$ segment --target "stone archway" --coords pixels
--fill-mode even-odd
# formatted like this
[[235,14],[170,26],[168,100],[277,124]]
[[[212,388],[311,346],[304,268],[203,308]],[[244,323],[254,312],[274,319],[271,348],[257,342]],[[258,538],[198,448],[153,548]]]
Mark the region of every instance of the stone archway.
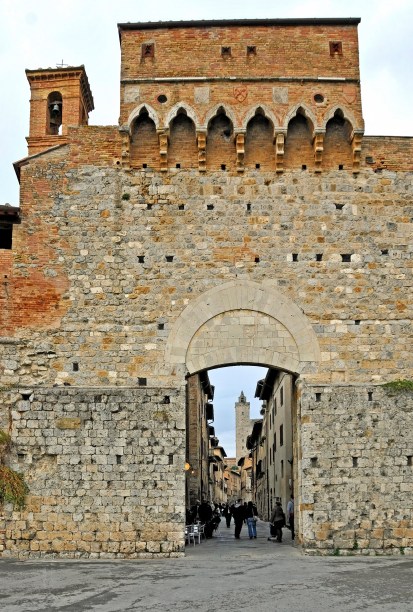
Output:
[[[320,351],[316,335],[309,321],[298,306],[281,292],[270,282],[261,283],[245,280],[234,280],[214,287],[194,299],[183,311],[174,324],[167,343],[165,359],[176,370],[176,366],[180,366],[188,373],[187,420],[187,431],[191,432],[187,438],[188,458],[189,464],[198,465],[195,480],[188,483],[188,492],[194,499],[199,497],[198,492],[204,493],[203,484],[208,474],[204,459],[200,453],[202,433],[202,418],[198,408],[200,396],[196,394],[196,376],[217,367],[236,365],[259,365],[291,374],[289,385],[293,385],[285,403],[285,415],[289,416],[282,419],[286,452],[289,438],[291,454],[294,458],[294,489],[297,500],[302,500],[301,465],[302,448],[301,431],[297,421],[297,394],[292,381],[304,374],[315,372],[320,361]],[[267,490],[265,506],[269,508],[269,492]],[[297,519],[297,528],[301,530],[301,521]]]
[[288,298],[269,283],[259,283],[252,281],[236,280],[213,287],[190,303],[177,319],[169,337],[166,349],[166,362],[185,365],[190,374],[206,369],[224,365],[245,364],[258,364],[275,367],[297,374],[301,374],[317,366],[320,359],[320,351],[316,336],[309,321],[298,307]]

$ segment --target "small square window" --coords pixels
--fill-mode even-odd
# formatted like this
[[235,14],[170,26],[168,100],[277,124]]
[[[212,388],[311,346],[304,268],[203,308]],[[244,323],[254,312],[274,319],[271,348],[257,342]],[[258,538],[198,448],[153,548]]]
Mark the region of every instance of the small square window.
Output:
[[252,56],[256,55],[256,46],[248,45],[247,48],[247,56]]
[[221,49],[221,56],[224,57],[231,57],[231,47],[229,46],[222,46]]
[[329,44],[330,51],[330,55],[342,55],[342,42],[340,41],[330,41]]
[[144,43],[141,48],[142,58],[152,58],[154,57],[155,47],[154,43]]

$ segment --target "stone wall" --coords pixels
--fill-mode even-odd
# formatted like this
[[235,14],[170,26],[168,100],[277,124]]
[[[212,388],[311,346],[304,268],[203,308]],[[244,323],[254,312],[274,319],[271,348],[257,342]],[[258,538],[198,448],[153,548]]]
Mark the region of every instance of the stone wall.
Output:
[[412,465],[413,439],[413,396],[411,392],[395,390],[381,386],[340,386],[332,385],[309,388],[305,386],[301,389],[298,419],[298,432],[301,456],[296,471],[300,493],[299,520],[303,547],[310,551],[316,549],[323,553],[368,554],[369,550],[381,554],[413,552],[413,469]]
[[[399,479],[406,455],[402,424],[407,416],[405,405],[376,390],[381,383],[412,376],[412,258],[413,138],[363,138],[358,60],[357,19],[216,24],[123,24],[120,29],[122,55],[120,126],[87,126],[84,112],[64,135],[32,134],[37,153],[15,165],[21,182],[21,223],[13,226],[13,249],[0,249],[0,425],[12,434],[16,455],[10,459],[28,476],[32,494],[24,514],[7,511],[6,554],[124,555],[181,554],[183,545],[185,430],[185,376],[206,368],[241,363],[264,365],[300,375],[305,387],[301,417],[293,415],[297,437],[294,456],[303,489],[299,497],[303,542],[309,547],[314,538],[329,550],[347,548],[356,533],[357,546],[407,547],[408,525],[411,500],[409,472],[396,491],[386,466],[378,469],[374,461],[390,462]],[[34,132],[44,128],[45,105],[56,85],[56,71],[50,69],[35,77],[41,91],[31,122]],[[369,498],[377,500],[376,486],[385,488],[368,517],[359,525],[348,504],[358,484]],[[374,443],[371,409],[377,404],[378,449]],[[368,468],[380,484],[361,472],[365,451]],[[376,536],[377,521],[386,521],[382,538]],[[81,494],[83,478],[94,495]],[[390,515],[393,501],[398,503],[400,516]],[[370,391],[375,398],[365,406],[362,397]],[[324,452],[327,468],[318,467]],[[344,438],[349,425],[354,440]],[[342,484],[351,472],[351,487]]]
[[14,266],[2,288],[1,327],[23,342],[0,371],[0,384],[66,383],[89,386],[91,378],[101,385],[127,385],[145,376],[151,386],[175,384],[171,366],[163,360],[166,343],[173,325],[184,308],[207,290],[234,279],[270,283],[301,310],[314,327],[321,350],[321,365],[312,375],[313,382],[375,382],[411,377],[412,307],[408,294],[411,287],[411,204],[413,176],[408,173],[362,171],[356,178],[339,170],[318,176],[297,171],[281,176],[258,171],[235,177],[224,172],[200,176],[197,171],[174,172],[166,179],[157,173],[88,166],[73,169],[51,159],[46,168],[31,161],[33,187],[39,187],[44,171],[60,177],[52,183],[52,196],[40,199],[34,195],[22,205],[23,223],[15,228]]
[[9,412],[13,449],[9,460],[11,467],[23,474],[30,490],[25,511],[13,511],[11,505],[6,504],[4,514],[7,527],[2,545],[3,556],[33,557],[148,558],[155,556],[181,556],[184,550],[185,426],[185,395],[177,390],[159,389],[52,388],[39,387],[9,393]]

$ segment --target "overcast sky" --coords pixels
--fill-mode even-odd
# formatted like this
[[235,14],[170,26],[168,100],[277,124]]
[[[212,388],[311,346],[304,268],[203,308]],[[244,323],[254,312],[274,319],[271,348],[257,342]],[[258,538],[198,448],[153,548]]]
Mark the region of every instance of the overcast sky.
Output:
[[[89,124],[106,125],[117,124],[119,113],[119,88],[120,54],[117,23],[174,20],[306,17],[360,17],[359,38],[363,110],[366,134],[413,136],[413,83],[411,66],[413,61],[413,0],[267,0],[205,0],[197,2],[193,0],[157,0],[151,3],[140,0],[101,0],[88,2],[76,0],[0,0],[0,59],[1,83],[0,102],[0,203],[18,204],[18,183],[11,164],[27,155],[26,137],[29,129],[29,88],[24,69],[54,67],[61,62],[71,65],[85,65],[95,102],[95,109],[90,116]],[[222,405],[233,415],[233,407],[242,389],[250,401],[255,390],[256,379],[254,373],[247,389],[249,377],[244,371],[234,386],[226,385],[223,401],[219,399],[218,388],[214,404],[217,416]],[[235,453],[227,441],[227,434],[220,435],[220,425],[216,423],[217,432],[229,455]],[[221,370],[219,375],[227,379],[229,370]],[[221,431],[228,431],[228,423],[224,422]],[[218,371],[212,376],[217,380]]]

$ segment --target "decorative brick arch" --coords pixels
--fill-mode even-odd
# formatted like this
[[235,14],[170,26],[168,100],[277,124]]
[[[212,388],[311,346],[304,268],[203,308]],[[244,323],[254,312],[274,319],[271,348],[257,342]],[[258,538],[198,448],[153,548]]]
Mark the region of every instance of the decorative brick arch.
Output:
[[242,127],[246,130],[249,121],[254,118],[258,109],[262,109],[265,117],[267,119],[271,122],[274,128],[274,132],[279,126],[279,123],[274,113],[268,108],[264,105],[260,104],[257,104],[246,113],[242,122]]
[[201,128],[206,130],[210,121],[216,116],[221,108],[225,111],[225,115],[231,120],[234,130],[237,126],[236,117],[234,111],[227,105],[223,103],[218,103],[212,108],[208,112],[205,118],[204,126]]
[[224,365],[245,364],[256,364],[283,369],[290,372],[299,374],[312,367],[317,367],[320,360],[320,351],[316,336],[308,320],[293,302],[271,285],[258,283],[251,281],[233,281],[215,287],[195,299],[180,315],[174,325],[168,340],[166,350],[166,362],[185,365],[189,373]]
[[199,121],[197,116],[194,110],[190,106],[183,102],[178,102],[171,108],[167,115],[165,119],[165,128],[169,128],[171,122],[178,114],[181,109],[185,110],[188,117],[192,120],[197,130],[199,126]]
[[315,116],[309,108],[304,104],[301,103],[294,106],[287,114],[284,121],[284,129],[288,131],[288,126],[290,121],[295,117],[300,109],[304,111],[304,117],[310,120],[312,124],[313,128],[313,133],[317,128],[317,121]]
[[327,123],[334,117],[336,112],[339,111],[343,114],[343,118],[351,124],[352,128],[352,132],[361,130],[356,127],[356,121],[352,113],[347,110],[346,107],[336,105],[329,109],[324,116],[322,128],[326,130]]
[[129,131],[131,130],[134,120],[139,117],[139,114],[144,107],[148,113],[148,116],[152,119],[155,124],[156,129],[160,128],[159,127],[159,118],[155,110],[151,106],[146,103],[142,103],[131,112],[128,118],[127,124]]

